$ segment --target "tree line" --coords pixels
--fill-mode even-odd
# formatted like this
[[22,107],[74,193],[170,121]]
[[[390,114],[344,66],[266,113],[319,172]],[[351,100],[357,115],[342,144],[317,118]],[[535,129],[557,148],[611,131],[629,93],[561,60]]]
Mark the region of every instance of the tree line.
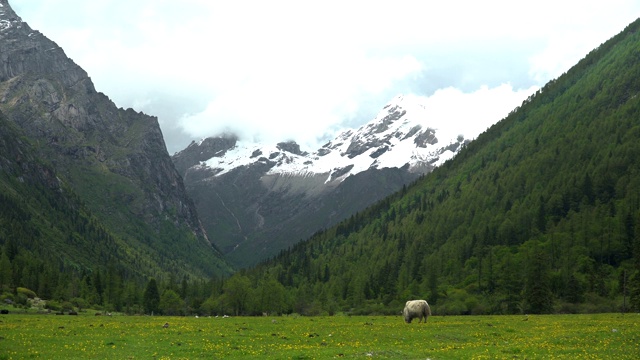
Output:
[[[240,270],[230,277],[205,279],[159,271],[141,274],[130,269],[145,269],[144,256],[134,268],[112,261],[91,268],[57,258],[28,245],[45,230],[41,227],[29,227],[29,212],[2,207],[0,278],[3,296],[23,305],[35,294],[59,304],[89,306],[130,313],[224,315],[257,315],[265,313],[333,314],[340,312],[355,314],[398,314],[407,299],[427,298],[435,314],[496,314],[640,311],[640,123],[640,48],[640,20],[584,58],[568,72],[548,84],[435,171],[371,207],[252,268]],[[75,225],[70,240],[84,237],[88,232]],[[91,227],[91,221],[77,221]]]

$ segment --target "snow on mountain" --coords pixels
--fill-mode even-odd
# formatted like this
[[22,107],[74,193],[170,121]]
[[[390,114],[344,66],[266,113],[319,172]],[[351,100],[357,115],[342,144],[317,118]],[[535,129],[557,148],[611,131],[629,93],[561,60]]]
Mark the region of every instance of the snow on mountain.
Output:
[[[324,228],[328,228],[395,192],[454,156],[468,142],[459,132],[460,125],[443,118],[434,118],[432,107],[425,106],[425,99],[417,96],[397,96],[384,107],[374,119],[359,128],[345,130],[315,151],[302,151],[299,145],[292,141],[273,144],[262,144],[244,141],[232,135],[211,137],[193,143],[172,157],[174,164],[183,177],[187,191],[195,201],[207,232],[216,235],[217,245],[231,261],[244,267],[267,258]],[[464,134],[470,138],[478,134]]]
[[274,145],[269,145],[247,142],[239,140],[228,150],[222,150],[200,164],[213,170],[216,176],[222,175],[238,167],[259,163],[270,166],[269,174],[304,176],[326,174],[325,183],[343,180],[347,177],[372,168],[401,168],[407,165],[410,172],[424,173],[441,164],[455,155],[465,141],[463,136],[450,129],[446,125],[434,126],[436,122],[430,120],[420,97],[399,95],[395,98],[370,122],[357,129],[345,130],[334,139],[312,153],[300,151],[299,146],[293,142],[285,142]]
[[0,33],[13,27],[20,29],[22,26],[23,22],[21,18],[15,14],[15,12],[9,7],[5,8],[1,1],[0,4]]

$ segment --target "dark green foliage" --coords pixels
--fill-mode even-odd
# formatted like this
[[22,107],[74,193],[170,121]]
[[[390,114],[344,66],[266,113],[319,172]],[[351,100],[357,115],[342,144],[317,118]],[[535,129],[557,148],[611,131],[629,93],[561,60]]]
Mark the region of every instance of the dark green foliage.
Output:
[[[536,313],[640,310],[640,109],[640,20],[595,50],[558,79],[552,81],[461,151],[458,156],[402,191],[284,251],[273,259],[225,280],[215,277],[206,282],[200,277],[186,278],[188,263],[180,263],[170,256],[175,251],[194,254],[194,262],[202,262],[196,247],[171,241],[183,232],[168,223],[133,240],[137,246],[123,247],[124,240],[92,215],[73,192],[55,180],[52,169],[32,158],[9,123],[0,143],[0,191],[0,286],[26,304],[14,290],[18,287],[30,289],[61,304],[79,298],[92,305],[134,313],[164,310],[171,313],[246,314],[293,312],[308,314],[332,314],[336,312],[397,314],[409,298],[427,298],[436,314]],[[159,283],[149,281],[144,292],[139,290],[149,274],[160,274]],[[14,158],[29,159],[15,165]],[[156,264],[167,264],[163,272]],[[125,225],[135,227],[135,220]]]
[[168,289],[163,292],[158,304],[158,309],[162,311],[162,314],[171,316],[180,315],[184,315],[183,311],[184,307],[182,298],[173,290]]
[[160,299],[160,295],[156,280],[152,278],[148,282],[143,295],[143,304],[145,313],[149,314],[158,313],[159,311]]
[[[570,70],[525,100],[522,105],[471,143],[455,158],[399,193],[294,247],[246,274],[252,277],[279,267],[279,279],[300,302],[309,303],[316,299],[332,299],[343,311],[365,307],[370,312],[396,311],[407,299],[422,297],[435,304],[434,313],[534,313],[622,310],[628,281],[633,305],[640,299],[640,262],[637,258],[637,221],[640,210],[640,55],[640,21],[636,21],[621,33],[592,52]],[[629,269],[625,282],[621,280],[623,269]],[[292,310],[313,309],[293,305]],[[320,300],[318,306],[324,310],[326,301]]]
[[247,312],[250,298],[251,288],[251,284],[249,278],[240,274],[235,274],[224,284],[224,291],[228,302],[234,314],[237,315],[243,314]]
[[[192,275],[196,284],[212,273],[229,271],[217,267],[218,262],[208,263],[212,258],[211,248],[194,235],[188,230],[166,221],[154,230],[140,220],[130,216],[128,222],[121,220],[111,227],[94,216],[80,197],[47,161],[41,159],[27,137],[23,137],[20,129],[0,112],[0,295],[14,293],[17,286],[32,289],[42,298],[61,302],[79,298],[85,300],[88,305],[102,307],[112,311],[141,312],[142,298],[140,289],[150,275],[165,280],[169,274]],[[209,296],[208,292],[192,298],[194,302]],[[189,259],[193,262],[181,261],[176,254],[183,254],[182,259]],[[137,233],[137,237],[130,237],[127,233]],[[117,211],[127,214],[126,208]],[[99,183],[95,188],[104,189]]]
[[231,270],[220,254],[208,241],[168,154],[156,118],[131,110],[120,109],[103,94],[96,91],[88,75],[62,52],[45,50],[59,47],[44,36],[33,37],[27,23],[0,37],[0,46],[3,50],[0,87],[4,99],[0,103],[0,243],[12,264],[11,287],[26,284],[46,298],[68,298],[68,293],[78,291],[66,284],[75,285],[87,276],[101,272],[100,285],[86,294],[99,303],[119,309],[123,303],[122,290],[124,282],[141,282],[152,276],[163,279],[170,274],[189,275],[201,279],[216,274],[229,274]]
[[549,260],[545,251],[534,244],[534,248],[530,250],[527,256],[527,262],[525,265],[525,284],[523,296],[525,303],[525,312],[537,314],[550,313],[552,310],[553,294],[551,290],[551,284],[549,264]]
[[[625,270],[623,277],[623,285],[626,290],[628,286],[630,295],[630,309],[634,311],[640,311],[640,221],[637,221],[634,233],[632,246],[633,260],[633,268],[629,276]],[[640,220],[640,216],[638,216],[638,220]]]

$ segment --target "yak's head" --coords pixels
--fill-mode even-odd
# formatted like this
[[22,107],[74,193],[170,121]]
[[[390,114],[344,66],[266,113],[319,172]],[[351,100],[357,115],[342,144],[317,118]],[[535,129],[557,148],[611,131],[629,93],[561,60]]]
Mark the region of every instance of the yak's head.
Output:
[[407,323],[411,323],[412,319],[412,317],[407,313],[409,312],[405,312],[403,313],[404,321]]

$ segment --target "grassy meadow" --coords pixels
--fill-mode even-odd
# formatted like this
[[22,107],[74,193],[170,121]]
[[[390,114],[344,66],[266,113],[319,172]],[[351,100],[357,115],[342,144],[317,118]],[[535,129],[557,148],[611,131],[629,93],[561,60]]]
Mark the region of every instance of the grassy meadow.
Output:
[[266,317],[199,317],[95,316],[91,313],[82,313],[78,316],[35,315],[19,314],[0,315],[0,359],[186,359],[207,358],[244,359],[249,358],[300,359],[357,358],[400,359],[617,359],[637,359],[640,354],[640,314],[493,316],[434,316],[425,324],[416,323],[405,324],[400,316]]

